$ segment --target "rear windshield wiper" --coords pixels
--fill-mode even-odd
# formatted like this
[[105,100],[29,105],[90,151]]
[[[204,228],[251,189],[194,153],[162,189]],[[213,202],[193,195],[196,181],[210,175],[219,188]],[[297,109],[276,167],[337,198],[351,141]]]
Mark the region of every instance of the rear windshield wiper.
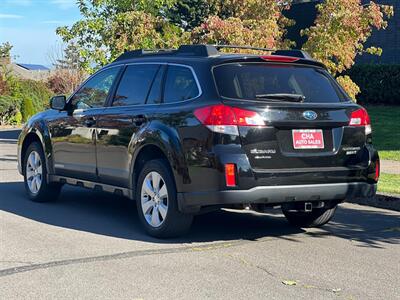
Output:
[[260,99],[266,99],[282,101],[297,102],[302,102],[305,100],[305,96],[304,96],[300,94],[279,93],[278,93],[273,93],[269,94],[259,94],[255,95],[255,98]]

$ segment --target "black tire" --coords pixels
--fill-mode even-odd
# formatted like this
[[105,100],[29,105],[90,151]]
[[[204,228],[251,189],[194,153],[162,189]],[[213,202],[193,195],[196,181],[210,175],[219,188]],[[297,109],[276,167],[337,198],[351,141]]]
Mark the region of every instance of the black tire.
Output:
[[[38,142],[32,142],[28,147],[25,153],[23,163],[24,185],[29,198],[31,200],[35,202],[46,202],[55,201],[58,197],[61,191],[62,185],[58,183],[47,183],[47,169],[46,162],[43,150],[41,146]],[[27,170],[28,158],[32,152],[38,153],[40,158],[42,168],[42,172],[41,181],[40,187],[36,193],[32,192],[28,185]]]
[[282,208],[282,211],[289,223],[294,226],[303,228],[318,227],[322,226],[330,221],[334,215],[337,208],[337,204],[335,206],[327,208],[316,208],[311,211],[313,212],[291,211]]
[[[178,208],[176,187],[168,162],[162,159],[150,160],[145,164],[138,177],[138,180],[136,186],[136,199],[138,214],[139,218],[147,233],[152,236],[159,238],[169,238],[181,236],[189,230],[193,219],[193,215],[181,213]],[[151,172],[156,172],[161,175],[162,179],[165,184],[167,189],[168,201],[166,217],[164,218],[162,223],[157,227],[150,225],[146,219],[145,214],[142,208],[142,186],[145,179]]]

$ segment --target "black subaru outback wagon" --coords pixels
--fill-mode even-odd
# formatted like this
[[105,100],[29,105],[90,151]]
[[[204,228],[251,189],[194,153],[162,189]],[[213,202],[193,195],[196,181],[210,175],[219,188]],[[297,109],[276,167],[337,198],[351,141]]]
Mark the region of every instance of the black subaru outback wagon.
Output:
[[71,184],[126,196],[136,201],[141,222],[149,234],[158,237],[178,236],[188,230],[195,214],[215,208],[251,208],[259,212],[270,206],[281,206],[283,213],[291,224],[302,227],[321,226],[331,219],[338,204],[348,199],[374,195],[379,175],[379,157],[371,142],[371,124],[366,110],[352,102],[322,64],[313,60],[305,52],[289,50],[276,51],[268,55],[236,54],[220,53],[217,46],[205,45],[185,45],[176,50],[149,52],[141,50],[127,52],[86,80],[71,97],[57,96],[51,99],[51,109],[33,116],[23,129],[18,141],[19,172],[23,174],[28,197],[34,201],[50,201],[56,199],[63,184]]

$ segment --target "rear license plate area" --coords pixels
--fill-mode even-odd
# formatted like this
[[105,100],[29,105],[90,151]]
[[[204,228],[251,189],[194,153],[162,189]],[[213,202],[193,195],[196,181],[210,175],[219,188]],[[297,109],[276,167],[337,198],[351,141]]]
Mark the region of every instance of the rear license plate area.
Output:
[[293,129],[292,132],[293,148],[296,149],[324,149],[324,140],[323,133],[322,129]]

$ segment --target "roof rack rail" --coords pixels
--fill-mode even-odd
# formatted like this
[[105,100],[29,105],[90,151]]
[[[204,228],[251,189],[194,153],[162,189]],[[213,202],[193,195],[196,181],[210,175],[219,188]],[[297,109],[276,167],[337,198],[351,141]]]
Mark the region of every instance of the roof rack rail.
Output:
[[219,53],[216,47],[212,45],[204,44],[196,44],[194,45],[181,45],[178,49],[176,53],[179,55],[200,56],[208,57],[209,56],[218,55]]
[[116,57],[115,61],[123,60],[140,57],[145,55],[149,55],[164,54],[171,54],[177,50],[173,49],[158,49],[154,50],[146,49],[136,49],[138,50],[133,50],[131,51],[125,50],[125,52],[117,58]]
[[206,57],[215,55],[219,54],[218,50],[214,46],[210,45],[202,45],[182,45],[177,49],[159,49],[153,50],[141,49],[129,51],[126,51],[115,60],[116,61],[142,57],[146,56],[159,55],[168,55],[191,56],[195,56]]
[[295,49],[279,50],[267,48],[249,46],[229,45],[222,45],[214,44],[216,45],[212,45],[218,49],[222,48],[235,49],[245,49],[263,51],[267,51],[271,52],[272,50],[272,55],[276,55],[289,56],[308,59],[312,59],[312,58],[306,51]]
[[221,53],[217,50],[222,48],[233,49],[245,49],[272,52],[271,55],[278,55],[289,56],[308,59],[312,59],[310,55],[306,52],[301,50],[278,50],[266,48],[248,46],[230,45],[213,45],[197,44],[195,45],[182,45],[177,49],[161,49],[151,50],[141,49],[130,51],[125,51],[122,55],[118,57],[115,61],[125,60],[134,58],[138,58],[146,56],[161,55],[169,55],[188,56],[207,57],[217,55]]

